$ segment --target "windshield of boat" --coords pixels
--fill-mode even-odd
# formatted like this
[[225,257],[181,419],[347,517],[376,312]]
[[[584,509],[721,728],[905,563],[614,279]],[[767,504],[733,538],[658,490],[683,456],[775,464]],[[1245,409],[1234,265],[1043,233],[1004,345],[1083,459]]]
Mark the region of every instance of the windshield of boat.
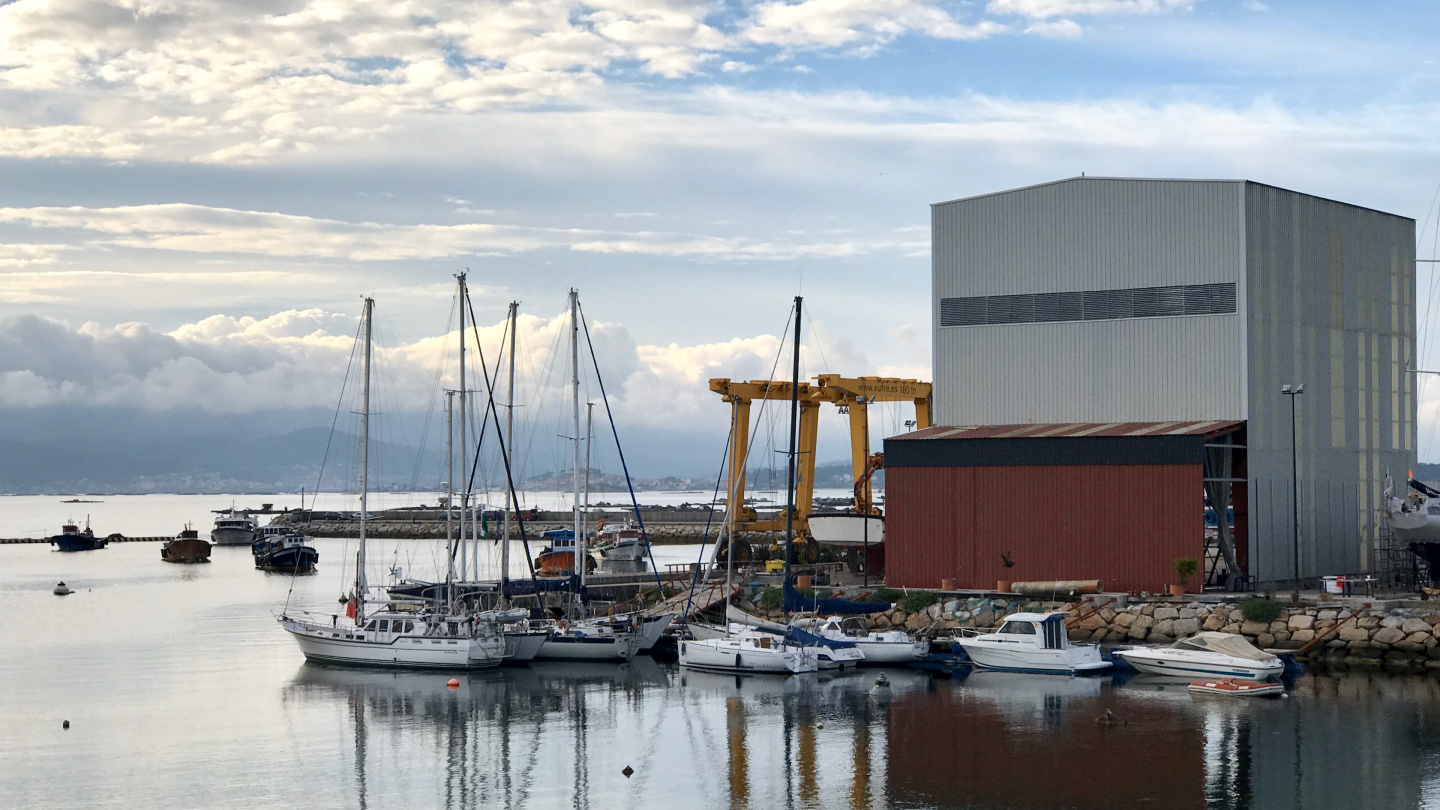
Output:
[[1004,624],[998,632],[1004,634],[1011,634],[1034,635],[1036,631],[1032,622],[1010,621]]

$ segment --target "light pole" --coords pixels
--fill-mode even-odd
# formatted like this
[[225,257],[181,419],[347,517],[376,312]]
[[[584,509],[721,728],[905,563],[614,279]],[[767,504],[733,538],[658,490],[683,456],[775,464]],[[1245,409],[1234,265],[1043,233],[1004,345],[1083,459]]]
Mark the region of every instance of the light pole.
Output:
[[1304,393],[1304,384],[1292,385],[1287,384],[1282,386],[1281,393],[1290,398],[1292,415],[1292,495],[1293,517],[1292,532],[1294,564],[1294,589],[1292,593],[1292,601],[1298,603],[1300,587],[1300,561],[1298,487],[1298,455],[1296,425],[1296,397]]

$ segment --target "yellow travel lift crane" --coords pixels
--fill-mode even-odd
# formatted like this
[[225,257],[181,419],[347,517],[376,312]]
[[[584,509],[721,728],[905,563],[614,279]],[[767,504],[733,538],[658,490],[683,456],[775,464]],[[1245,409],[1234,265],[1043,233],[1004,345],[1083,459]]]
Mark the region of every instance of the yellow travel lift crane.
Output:
[[[870,477],[884,464],[881,454],[870,455],[868,404],[875,402],[913,402],[916,409],[916,429],[929,428],[931,384],[911,379],[870,377],[848,378],[835,374],[817,376],[815,383],[803,382],[798,386],[799,422],[796,499],[794,525],[801,535],[809,535],[808,519],[813,505],[815,458],[820,404],[827,402],[848,410],[851,438],[852,468],[856,484],[854,509],[861,514],[876,514],[871,498]],[[733,381],[725,377],[710,380],[709,387],[732,406],[730,463],[727,491],[733,500],[734,532],[784,532],[786,515],[762,521],[754,509],[744,505],[751,403],[756,400],[790,400],[792,384],[788,381]]]

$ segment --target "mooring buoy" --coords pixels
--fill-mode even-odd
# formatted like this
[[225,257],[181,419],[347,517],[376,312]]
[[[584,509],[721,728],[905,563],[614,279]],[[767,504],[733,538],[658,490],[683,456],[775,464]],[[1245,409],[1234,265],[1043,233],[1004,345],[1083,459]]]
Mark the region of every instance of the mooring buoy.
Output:
[[621,772],[627,779],[633,775],[634,771],[628,764]]
[[452,689],[458,689],[460,683],[458,679],[453,678],[448,681],[447,686]]

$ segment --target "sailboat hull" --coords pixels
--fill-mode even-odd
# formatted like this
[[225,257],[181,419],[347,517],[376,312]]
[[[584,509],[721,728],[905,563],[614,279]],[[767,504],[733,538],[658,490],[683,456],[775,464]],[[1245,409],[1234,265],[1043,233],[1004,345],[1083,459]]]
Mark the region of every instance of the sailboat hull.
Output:
[[551,634],[547,632],[526,631],[526,632],[505,633],[505,661],[519,663],[528,662],[535,659]]
[[500,639],[436,638],[401,636],[385,641],[367,639],[363,633],[350,628],[315,625],[286,620],[282,625],[296,640],[307,660],[343,665],[422,669],[482,669],[496,667],[503,661],[504,645]]
[[638,648],[639,636],[629,634],[583,636],[560,634],[555,634],[547,639],[536,656],[536,660],[599,660],[622,661],[633,657]]

